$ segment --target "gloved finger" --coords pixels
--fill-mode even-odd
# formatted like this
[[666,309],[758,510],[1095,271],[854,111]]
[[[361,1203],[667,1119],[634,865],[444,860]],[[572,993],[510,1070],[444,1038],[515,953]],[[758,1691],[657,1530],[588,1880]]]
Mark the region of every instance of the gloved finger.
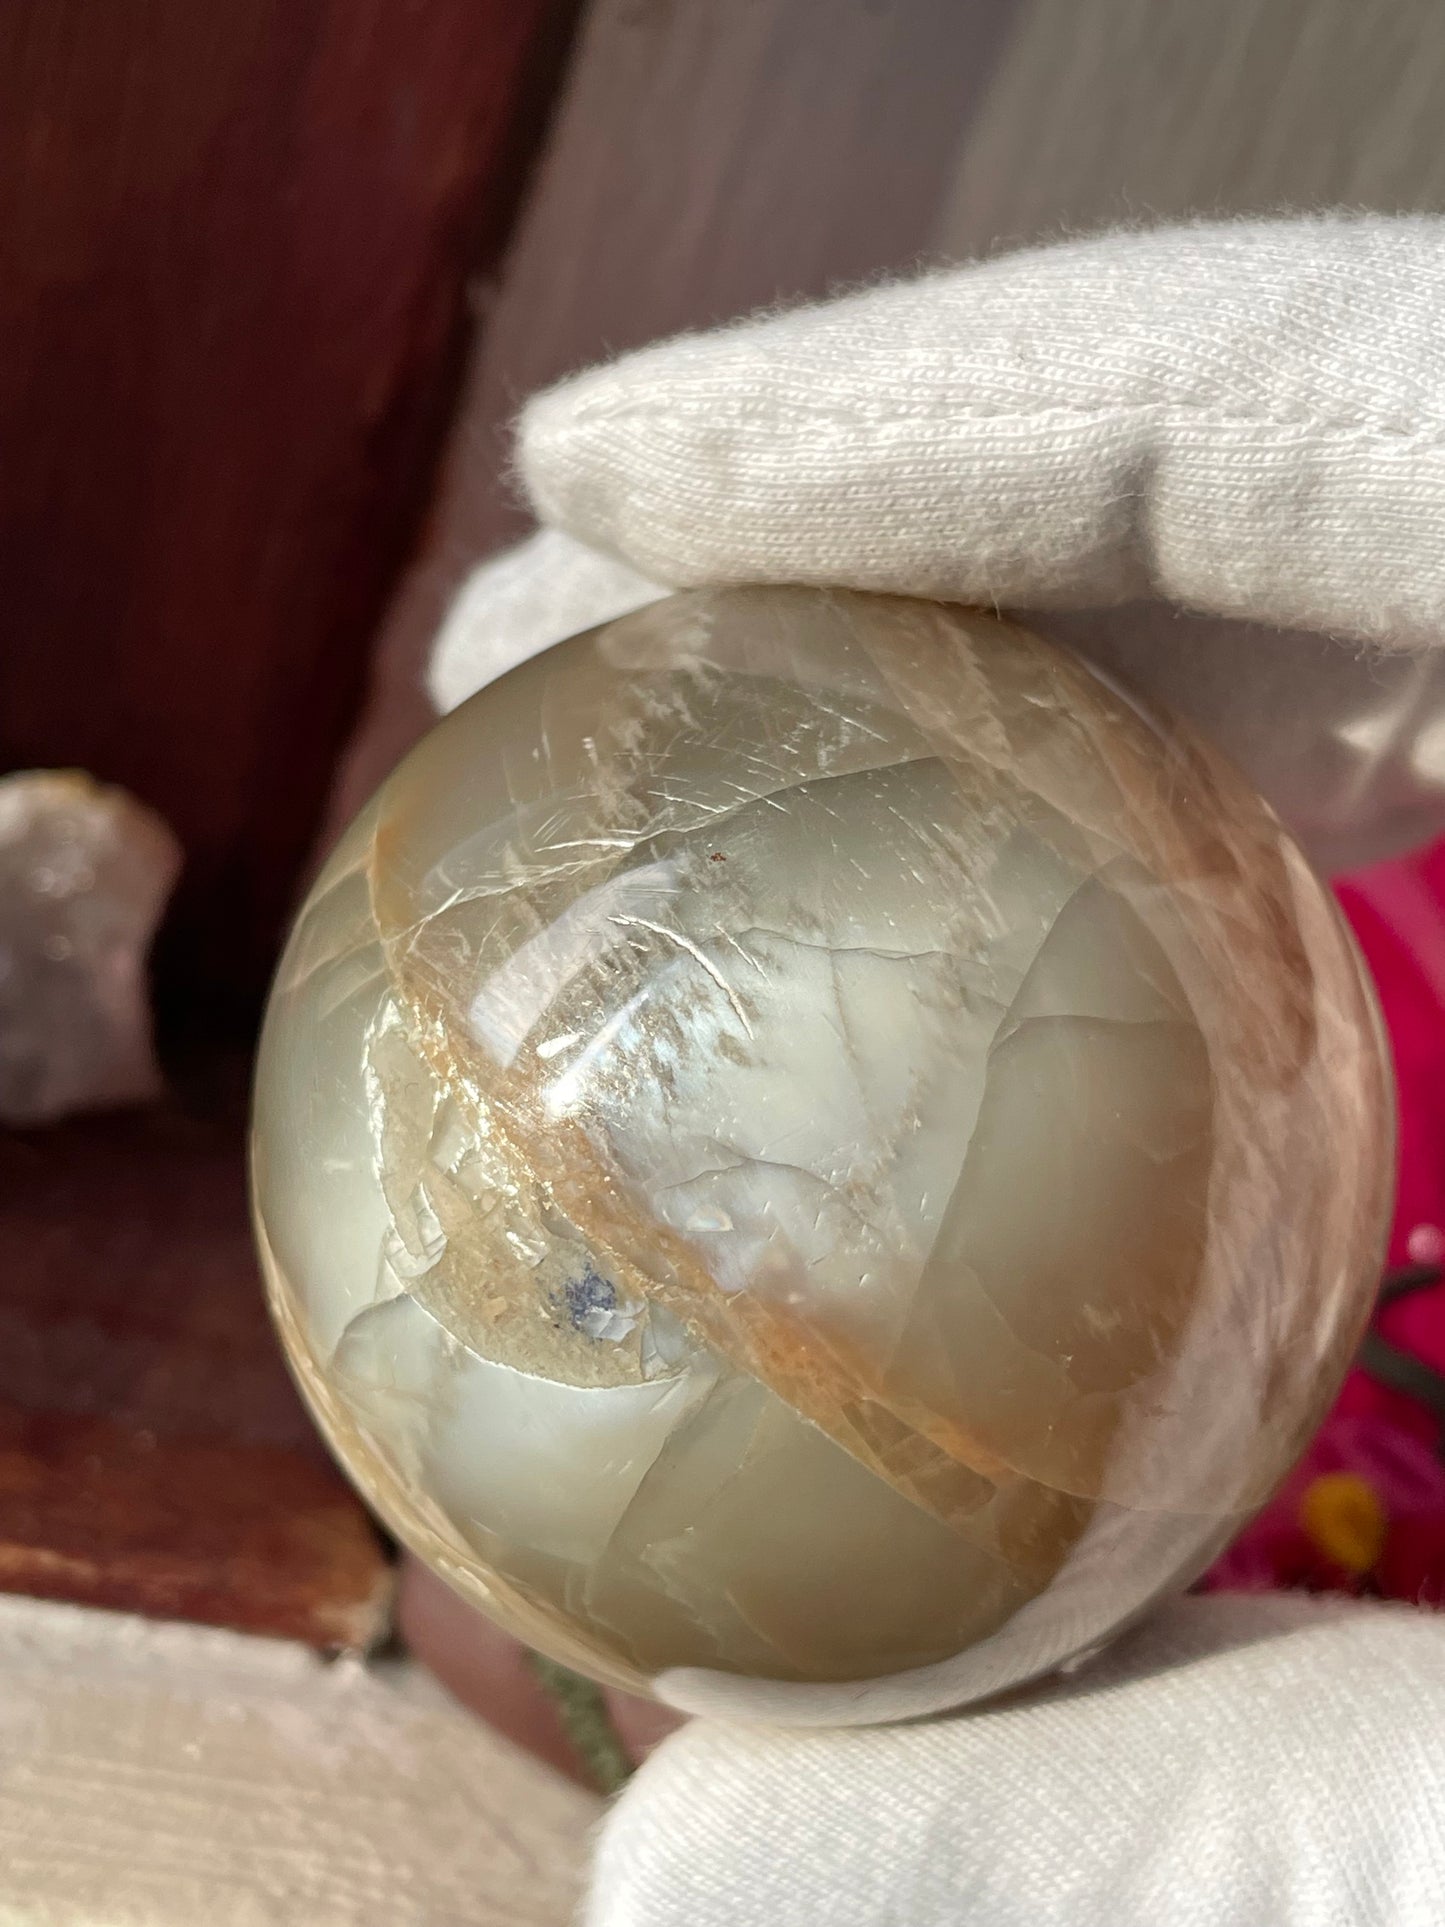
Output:
[[541,518],[661,583],[810,582],[931,595],[985,605],[1079,607],[1154,595],[1195,610],[1399,647],[1437,642],[1445,628],[1445,454],[1440,403],[1445,389],[1445,223],[1425,216],[1234,223],[1124,233],[1010,256],[652,347],[534,398],[520,421],[519,470]]
[[1445,1618],[1406,1609],[1217,1596],[1180,1601],[1065,1683],[962,1716],[892,1729],[802,1731],[696,1721],[664,1743],[614,1806],[602,1836],[588,1927],[954,1927],[965,1919],[1002,1927],[1229,1927],[1269,1921],[1272,1927],[1424,1927],[1437,1921],[1445,1877]]
[[[1069,644],[1100,667],[1192,720],[1247,772],[1325,871],[1355,868],[1423,843],[1445,826],[1445,650],[1378,655],[1368,661],[1313,634],[1184,614],[1156,601],[1092,612],[1025,614],[1031,625]],[[429,683],[439,708],[451,708],[516,663],[571,634],[655,600],[665,589],[556,530],[546,530],[476,570],[455,602],[437,640]]]

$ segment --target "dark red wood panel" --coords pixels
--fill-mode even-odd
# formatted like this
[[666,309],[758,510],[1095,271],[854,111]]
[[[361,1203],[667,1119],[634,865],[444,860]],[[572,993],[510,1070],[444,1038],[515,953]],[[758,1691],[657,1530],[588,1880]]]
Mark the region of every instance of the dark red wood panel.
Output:
[[551,0],[10,0],[0,8],[0,768],[76,764],[127,786],[163,812],[185,845],[186,869],[159,959],[172,1071],[184,1088],[153,1109],[0,1138],[0,1587],[333,1644],[368,1646],[388,1628],[392,1567],[364,1510],[325,1455],[291,1387],[263,1305],[244,1208],[244,1060],[219,1049],[226,1030],[249,1023],[363,683],[373,628],[425,511],[469,329],[472,280],[500,248],[565,46],[572,6]]
[[225,1092],[24,1134],[0,1134],[0,1588],[302,1639],[318,1646],[368,1647],[388,1629],[390,1562],[365,1512],[325,1453],[289,1381],[263,1302],[247,1221],[242,1150],[242,1082],[237,1065]]
[[168,995],[195,994],[209,1021],[255,997],[363,684],[368,640],[426,503],[466,330],[468,281],[498,248],[540,123],[571,8],[523,0],[8,0],[0,27],[0,766],[81,765],[130,787],[165,813],[185,845],[188,863],[162,955]]

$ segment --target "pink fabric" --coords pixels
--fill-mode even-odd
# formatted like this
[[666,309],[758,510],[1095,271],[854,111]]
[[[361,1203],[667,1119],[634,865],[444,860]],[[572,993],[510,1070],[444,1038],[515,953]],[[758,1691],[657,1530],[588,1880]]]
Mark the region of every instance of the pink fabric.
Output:
[[[1268,1509],[1217,1563],[1206,1583],[1216,1589],[1304,1585],[1371,1592],[1445,1606],[1445,1480],[1440,1419],[1418,1400],[1383,1387],[1358,1368],[1352,1373],[1304,1462]],[[1400,1129],[1397,1206],[1389,1253],[1390,1266],[1438,1262],[1445,1257],[1445,844],[1445,838],[1417,856],[1373,868],[1341,882],[1337,891],[1375,979],[1390,1034],[1398,1081]],[[1352,1472],[1370,1486],[1386,1516],[1384,1551],[1368,1575],[1353,1574],[1331,1564],[1305,1532],[1300,1503],[1316,1477],[1336,1472]],[[1445,1285],[1435,1285],[1385,1307],[1376,1321],[1382,1337],[1445,1373]]]

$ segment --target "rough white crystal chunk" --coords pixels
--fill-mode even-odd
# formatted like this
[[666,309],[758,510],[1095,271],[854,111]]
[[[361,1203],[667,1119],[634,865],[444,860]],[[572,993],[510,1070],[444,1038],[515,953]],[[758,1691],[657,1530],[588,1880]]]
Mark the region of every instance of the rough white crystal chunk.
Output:
[[160,1082],[152,1044],[146,964],[151,939],[181,864],[180,845],[157,814],[118,788],[104,786],[79,772],[25,771],[0,779],[0,1120],[13,1126],[50,1122],[72,1112],[139,1101],[155,1094]]

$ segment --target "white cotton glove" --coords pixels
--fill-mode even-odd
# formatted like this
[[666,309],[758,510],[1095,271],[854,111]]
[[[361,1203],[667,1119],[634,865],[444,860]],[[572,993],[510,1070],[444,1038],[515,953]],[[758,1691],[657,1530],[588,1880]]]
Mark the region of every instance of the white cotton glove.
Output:
[[587,1922],[597,1927],[1225,1927],[1440,1927],[1445,1909],[1445,1626],[1412,1608],[1221,1596],[1180,1600],[1064,1684],[1016,1695],[996,1708],[905,1727],[808,1731],[694,1720],[648,1760],[612,1812],[602,1837]]
[[1445,568],[1445,224],[1427,217],[1193,227],[1127,234],[1018,255],[664,344],[582,376],[534,400],[521,419],[518,468],[544,525],[558,532],[473,579],[439,640],[432,689],[447,707],[523,653],[647,599],[653,585],[785,580],[917,593],[1052,615],[1038,625],[1192,717],[1243,764],[1325,867],[1344,868],[1426,839],[1445,816]]
[[[1368,217],[1128,233],[1011,257],[676,341],[582,376],[532,401],[521,422],[518,466],[544,532],[472,577],[438,641],[431,686],[445,708],[537,649],[680,585],[764,580],[918,593],[1007,608],[1192,716],[1243,763],[1324,864],[1340,867],[1406,847],[1445,824],[1445,223]],[[1445,1906],[1445,1616],[1290,1600],[1193,1599],[1176,1604],[1068,1682],[925,1725],[807,1733],[699,1720],[663,1744],[611,1811],[587,1920],[600,1927],[933,1927],[1019,1923],[1438,1927]]]

